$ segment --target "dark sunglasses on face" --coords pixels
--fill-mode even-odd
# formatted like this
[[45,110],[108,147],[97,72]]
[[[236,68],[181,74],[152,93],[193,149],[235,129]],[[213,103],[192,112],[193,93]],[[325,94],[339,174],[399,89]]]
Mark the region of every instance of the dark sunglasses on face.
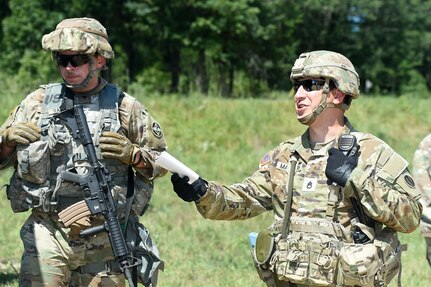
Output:
[[301,85],[304,89],[304,90],[308,92],[313,91],[321,90],[323,87],[325,83],[325,81],[324,80],[306,79],[307,80],[294,81],[293,86],[294,91],[296,92],[299,88]]
[[56,56],[55,54],[55,59],[58,65],[65,67],[70,63],[73,67],[76,67],[89,63],[90,59],[88,55],[84,54],[66,55],[57,54]]

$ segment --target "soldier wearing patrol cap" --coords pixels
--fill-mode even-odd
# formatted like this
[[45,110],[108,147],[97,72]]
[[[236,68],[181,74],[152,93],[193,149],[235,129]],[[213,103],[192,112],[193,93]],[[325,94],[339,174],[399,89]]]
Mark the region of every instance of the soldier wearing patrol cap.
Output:
[[258,170],[239,184],[225,185],[200,178],[189,185],[187,177],[180,178],[175,172],[171,178],[175,192],[185,201],[194,201],[200,213],[206,218],[217,220],[240,220],[253,217],[267,211],[273,211],[274,220],[270,227],[258,233],[252,254],[260,278],[269,286],[387,286],[400,269],[400,254],[403,248],[397,237],[397,232],[410,233],[418,227],[422,209],[414,182],[407,168],[408,163],[387,144],[373,135],[356,131],[344,115],[353,100],[359,97],[359,77],[352,63],[343,55],[330,51],[315,51],[301,54],[295,62],[291,72],[291,79],[295,93],[294,98],[297,120],[308,127],[301,136],[287,140],[262,157]]
[[[155,156],[166,149],[165,138],[159,125],[140,102],[99,76],[107,61],[114,58],[114,53],[108,41],[107,31],[97,20],[90,18],[74,18],[61,21],[53,32],[42,36],[42,48],[51,52],[64,83],[44,85],[27,96],[12,112],[0,129],[1,139],[0,167],[14,166],[14,171],[7,189],[7,194],[14,212],[32,210],[21,230],[21,238],[24,245],[19,281],[21,286],[125,286],[125,278],[114,257],[106,231],[82,238],[80,232],[94,226],[100,226],[104,220],[102,214],[91,214],[88,209],[80,185],[64,176],[67,172],[85,176],[90,165],[79,134],[76,129],[73,107],[78,104],[82,105],[96,150],[97,158],[110,173],[113,181],[111,188],[121,224],[128,224],[127,236],[137,245],[144,239],[147,250],[143,254],[152,254],[152,256],[140,257],[138,280],[148,286],[156,286],[158,270],[163,268],[157,249],[138,219],[145,211],[153,191],[153,180],[167,173],[154,163]],[[138,238],[136,228],[144,238]]]
[[429,134],[421,141],[414,155],[413,164],[413,173],[418,189],[422,195],[421,202],[423,206],[423,212],[421,216],[421,223],[420,221],[421,232],[424,237],[426,245],[426,257],[429,264],[431,267],[431,134]]

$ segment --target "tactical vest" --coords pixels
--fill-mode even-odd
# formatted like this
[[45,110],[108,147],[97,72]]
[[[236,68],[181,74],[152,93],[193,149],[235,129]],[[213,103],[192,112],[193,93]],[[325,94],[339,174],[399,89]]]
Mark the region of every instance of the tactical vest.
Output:
[[[341,187],[327,184],[324,173],[326,165],[327,157],[312,154],[305,165],[300,162],[296,167],[295,172],[284,175],[279,170],[293,171],[289,168],[293,163],[289,158],[290,152],[294,153],[295,147],[300,145],[300,136],[284,155],[280,152],[269,167],[269,171],[273,180],[276,184],[275,193],[284,194],[286,199],[274,198],[275,201],[289,202],[288,196],[289,188],[286,183],[292,180],[293,184],[293,195],[292,205],[286,208],[297,211],[288,219],[289,232],[283,237],[283,230],[286,226],[283,222],[286,216],[282,217],[283,211],[274,203],[274,213],[277,220],[268,230],[259,233],[252,253],[256,268],[261,279],[269,286],[286,286],[283,282],[287,281],[302,286],[385,286],[396,275],[400,265],[400,259],[401,247],[395,231],[377,224],[375,228],[366,229],[373,234],[370,242],[366,244],[355,244],[352,239],[351,230],[346,229],[340,222],[346,215],[342,216],[336,213],[341,209],[343,213],[348,207],[349,201],[343,200]],[[364,228],[356,219],[352,219],[352,226],[358,225]],[[358,143],[363,134],[355,132]],[[325,147],[316,153],[327,152]]]
[[[83,105],[91,135],[96,149],[98,158],[109,171],[115,184],[112,190],[114,199],[116,200],[120,219],[124,209],[127,187],[128,165],[117,160],[101,158],[98,141],[102,131],[122,132],[118,111],[118,105],[121,93],[116,86],[108,84],[100,91],[99,95],[90,96],[86,99],[67,94],[68,89],[62,84],[51,84],[45,87],[46,92],[41,111],[41,118],[39,122],[42,132],[41,140],[25,146],[17,145],[17,167],[11,179],[7,192],[14,212],[20,212],[35,208],[48,212],[58,212],[83,199],[80,185],[65,181],[61,176],[61,171],[71,171],[82,175],[86,173],[89,166],[80,138],[74,125],[73,104],[79,103]],[[139,174],[135,179],[135,190],[140,196],[135,197],[134,210],[137,215],[142,213],[152,194],[152,183],[145,180]]]

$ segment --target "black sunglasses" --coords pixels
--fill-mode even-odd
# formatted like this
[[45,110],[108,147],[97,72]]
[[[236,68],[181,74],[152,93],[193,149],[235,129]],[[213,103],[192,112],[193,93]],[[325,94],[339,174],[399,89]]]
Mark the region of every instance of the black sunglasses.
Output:
[[321,90],[323,87],[325,83],[325,81],[324,80],[306,79],[307,80],[298,81],[294,81],[293,84],[293,88],[295,92],[299,89],[300,85],[301,86],[305,89],[304,90],[308,92],[313,91]]
[[70,63],[73,67],[76,67],[89,63],[90,59],[88,55],[84,54],[67,55],[55,54],[55,59],[58,65],[65,67]]

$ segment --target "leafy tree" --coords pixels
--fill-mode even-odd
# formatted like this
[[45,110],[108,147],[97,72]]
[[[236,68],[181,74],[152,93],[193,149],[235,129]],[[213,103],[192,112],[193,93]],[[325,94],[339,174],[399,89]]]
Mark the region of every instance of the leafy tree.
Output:
[[[2,27],[1,23],[5,17],[9,15],[11,13],[8,2],[10,2],[7,0],[1,0],[0,3],[0,28]],[[0,44],[1,42],[1,41],[3,33],[2,29],[0,29]]]
[[381,0],[377,1],[368,1],[357,7],[357,14],[361,21],[359,27],[357,43],[356,58],[360,58],[362,62],[360,65],[362,78],[369,80],[374,83],[375,91],[382,92],[399,93],[403,84],[409,82],[411,71],[418,69],[421,64],[422,59],[416,55],[422,54],[420,45],[417,44],[421,42],[421,29],[417,24],[418,17],[423,17],[422,6],[422,1],[410,1],[407,3],[402,0]]
[[215,91],[224,96],[237,96],[243,93],[258,95],[268,90],[290,90],[289,73],[294,60],[302,52],[319,49],[333,50],[342,53],[351,59],[360,74],[363,87],[365,82],[372,82],[371,92],[397,93],[414,90],[417,85],[431,87],[431,20],[429,16],[431,1],[417,0],[406,1],[400,0],[305,0],[301,1],[285,0],[262,1],[256,0],[186,0],[172,1],[168,0],[82,1],[49,0],[37,1],[2,0],[0,4],[1,29],[0,34],[0,69],[12,75],[17,75],[27,83],[45,81],[58,76],[53,65],[49,61],[49,55],[41,49],[40,42],[42,35],[51,31],[60,20],[72,17],[92,17],[97,19],[107,28],[116,56],[105,76],[124,85],[134,82],[146,85],[151,91],[187,93],[196,89],[205,94]]

